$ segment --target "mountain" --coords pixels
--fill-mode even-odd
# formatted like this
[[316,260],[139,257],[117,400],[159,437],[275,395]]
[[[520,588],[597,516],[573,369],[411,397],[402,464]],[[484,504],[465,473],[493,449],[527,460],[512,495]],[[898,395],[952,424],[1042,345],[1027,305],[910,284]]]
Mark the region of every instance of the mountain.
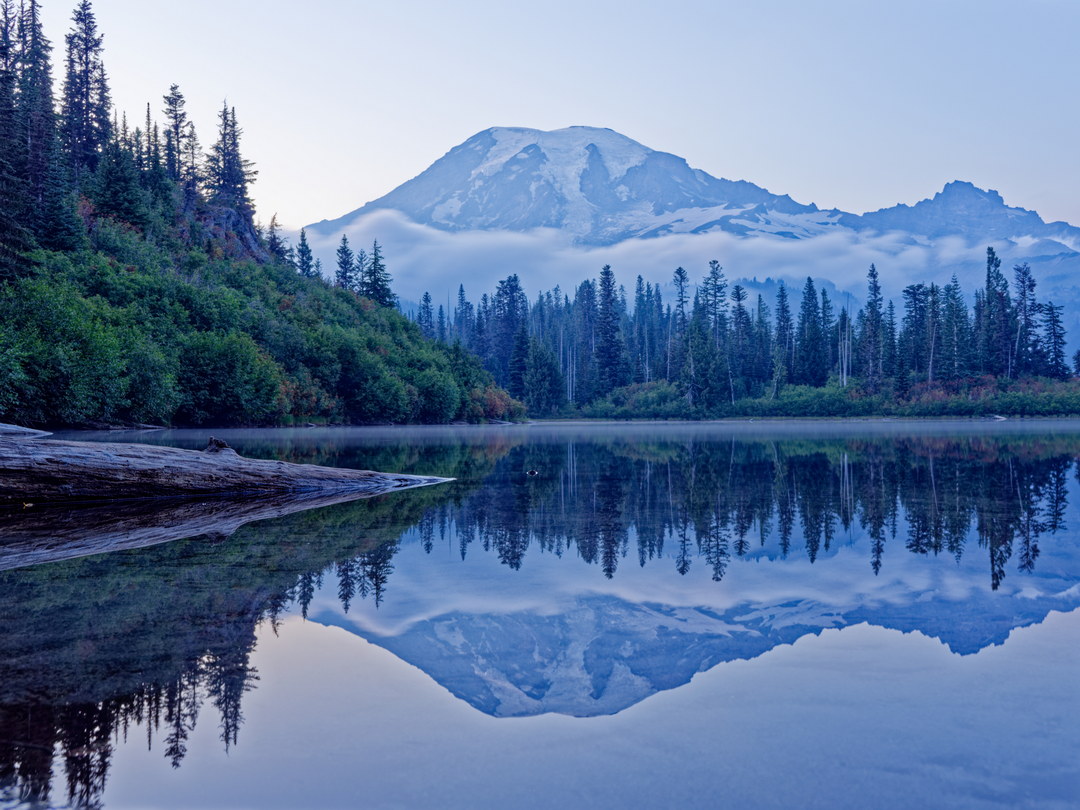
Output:
[[422,670],[456,696],[486,714],[503,717],[556,713],[581,717],[615,714],[659,692],[684,686],[697,674],[725,662],[754,659],[777,647],[826,630],[862,624],[937,637],[953,654],[968,655],[1005,641],[1013,629],[1043,622],[1051,610],[1075,610],[1080,596],[1074,589],[1011,600],[1006,605],[986,592],[969,593],[959,602],[932,591],[871,605],[840,606],[813,599],[776,599],[743,603],[725,610],[702,606],[675,606],[598,594],[581,595],[557,609],[481,613],[458,610],[420,618],[395,635],[372,632],[330,607],[309,616],[313,621],[349,630]]
[[837,231],[905,234],[915,244],[955,235],[983,244],[993,241],[1040,242],[1041,253],[1080,252],[1080,230],[1065,223],[1045,223],[1035,212],[1008,206],[996,191],[984,191],[967,182],[951,182],[932,198],[860,215],[803,204],[746,181],[719,179],[689,166],[683,158],[645,146],[610,129],[576,126],[548,132],[524,128],[498,127],[484,130],[458,145],[420,174],[387,194],[338,219],[309,226],[317,235],[339,234],[362,216],[385,210],[399,211],[416,223],[447,231],[526,231],[547,227],[567,233],[577,244],[591,246],[613,245],[627,239],[721,231],[740,236],[762,235],[802,240]]

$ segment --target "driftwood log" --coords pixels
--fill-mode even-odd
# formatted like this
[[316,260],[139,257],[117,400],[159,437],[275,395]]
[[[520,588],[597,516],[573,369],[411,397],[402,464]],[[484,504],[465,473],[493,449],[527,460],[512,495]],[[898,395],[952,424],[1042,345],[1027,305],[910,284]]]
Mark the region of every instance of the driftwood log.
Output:
[[203,452],[154,445],[11,439],[0,437],[0,505],[20,505],[63,500],[91,500],[124,498],[233,496],[278,493],[335,492],[373,495],[408,487],[440,483],[447,479],[251,459],[240,456],[217,439]]
[[227,537],[243,524],[407,488],[445,482],[452,479],[395,474],[250,459],[239,456],[223,442],[214,438],[203,452],[151,445],[44,441],[13,431],[0,436],[0,571],[122,549],[138,548],[195,536]]
[[255,521],[280,517],[297,512],[370,497],[367,493],[337,491],[332,493],[275,493],[253,498],[220,497],[198,500],[187,498],[160,498],[69,506],[54,504],[24,509],[0,508],[0,571],[53,562],[101,553],[140,548],[198,536],[216,541],[225,539],[242,526]]

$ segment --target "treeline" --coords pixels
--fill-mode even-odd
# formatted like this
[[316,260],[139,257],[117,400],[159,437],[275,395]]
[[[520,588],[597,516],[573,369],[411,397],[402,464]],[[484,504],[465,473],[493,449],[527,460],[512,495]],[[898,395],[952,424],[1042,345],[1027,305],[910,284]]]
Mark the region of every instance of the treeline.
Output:
[[499,466],[508,471],[543,470],[537,478],[508,474],[492,478],[497,489],[434,507],[418,525],[419,539],[430,554],[437,534],[456,540],[459,555],[490,553],[512,569],[520,569],[529,553],[573,554],[611,578],[628,557],[634,566],[661,563],[684,575],[695,565],[705,566],[713,580],[721,581],[736,560],[803,555],[814,564],[859,526],[864,533],[868,567],[878,575],[890,546],[920,555],[949,557],[959,562],[966,553],[988,557],[989,585],[996,591],[1013,565],[1019,573],[1034,572],[1042,540],[1066,530],[1069,474],[1076,472],[1073,440],[925,438],[774,441],[627,440],[534,444],[514,448]]
[[145,118],[133,126],[112,107],[100,33],[89,0],[78,3],[65,42],[61,91],[54,99],[51,46],[42,29],[38,0],[0,0],[0,420],[47,425],[100,423],[211,424],[272,424],[294,422],[439,422],[513,417],[520,409],[463,348],[434,344],[396,310],[388,272],[377,244],[364,271],[378,270],[378,293],[333,288],[321,276],[304,237],[295,250],[282,239],[275,216],[265,231],[256,225],[249,188],[257,173],[241,151],[242,132],[234,108],[224,103],[218,117],[216,139],[205,153],[179,87],[173,84],[163,98],[160,122],[147,104]]
[[1068,380],[1061,306],[1035,299],[1036,281],[1027,263],[1014,266],[1011,286],[992,247],[987,249],[985,287],[976,291],[970,308],[955,276],[945,285],[914,283],[903,289],[901,308],[883,298],[876,267],[868,269],[866,304],[855,312],[839,306],[808,277],[796,302],[781,281],[775,301],[753,300],[741,284],[730,285],[719,263],[713,260],[704,279],[695,287],[683,267],[674,270],[672,301],[665,301],[660,288],[638,277],[631,301],[606,265],[597,280],[585,280],[570,294],[557,287],[529,302],[515,274],[473,304],[461,286],[453,313],[433,312],[430,295],[424,294],[416,318],[425,335],[441,340],[457,341],[480,356],[499,384],[526,403],[533,416],[575,411],[600,416],[837,415],[880,412],[978,413],[982,407],[1023,413],[1027,407],[1073,412],[1080,410],[1080,398],[1050,386],[1053,396],[1032,394],[1036,381]]

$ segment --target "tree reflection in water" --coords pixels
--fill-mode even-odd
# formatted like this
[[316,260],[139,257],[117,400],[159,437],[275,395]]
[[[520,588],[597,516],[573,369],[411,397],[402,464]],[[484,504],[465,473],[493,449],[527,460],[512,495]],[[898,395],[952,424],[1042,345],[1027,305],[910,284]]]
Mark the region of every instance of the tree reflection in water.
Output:
[[[260,621],[274,622],[294,606],[304,615],[319,588],[333,585],[345,610],[362,598],[380,604],[392,591],[390,580],[401,536],[415,530],[425,551],[450,542],[463,559],[482,550],[517,571],[531,552],[575,556],[611,579],[628,558],[638,565],[671,565],[679,575],[703,565],[715,582],[736,574],[739,559],[804,557],[821,565],[841,535],[864,532],[869,576],[883,570],[886,548],[901,544],[911,553],[959,559],[969,553],[988,555],[991,588],[997,590],[1006,577],[1035,570],[1044,538],[1064,531],[1068,476],[1080,447],[1080,438],[938,438],[753,441],[637,440],[610,437],[596,441],[510,441],[446,449],[429,473],[462,477],[454,485],[332,507],[243,528],[225,542],[201,539],[0,573],[0,799],[50,802],[54,770],[63,770],[68,802],[89,807],[101,802],[114,745],[137,732],[177,767],[186,755],[189,736],[208,704],[214,708],[225,747],[238,743],[242,697],[259,679],[249,662]],[[413,446],[379,448],[383,456],[417,454]]]

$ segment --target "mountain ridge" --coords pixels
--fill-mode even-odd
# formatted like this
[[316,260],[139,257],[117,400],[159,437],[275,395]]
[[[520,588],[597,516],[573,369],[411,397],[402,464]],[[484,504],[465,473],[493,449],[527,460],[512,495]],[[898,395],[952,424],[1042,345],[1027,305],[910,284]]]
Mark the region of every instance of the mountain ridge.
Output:
[[1001,241],[1029,245],[1046,240],[1042,253],[1080,252],[1080,229],[1065,222],[1046,223],[1037,212],[1007,205],[999,192],[962,180],[950,180],[934,196],[859,214],[800,203],[787,194],[776,194],[747,180],[728,180],[691,167],[683,157],[651,148],[608,128],[575,126],[549,131],[520,127],[490,127],[454,147],[424,171],[383,196],[340,217],[307,226],[322,235],[344,230],[362,216],[383,210],[397,210],[415,222],[444,231],[528,231],[547,227],[564,232],[578,246],[608,246],[631,239],[654,238],[677,233],[699,234],[718,230],[737,235],[806,239],[832,232],[902,233],[913,245],[956,235],[976,242]]

